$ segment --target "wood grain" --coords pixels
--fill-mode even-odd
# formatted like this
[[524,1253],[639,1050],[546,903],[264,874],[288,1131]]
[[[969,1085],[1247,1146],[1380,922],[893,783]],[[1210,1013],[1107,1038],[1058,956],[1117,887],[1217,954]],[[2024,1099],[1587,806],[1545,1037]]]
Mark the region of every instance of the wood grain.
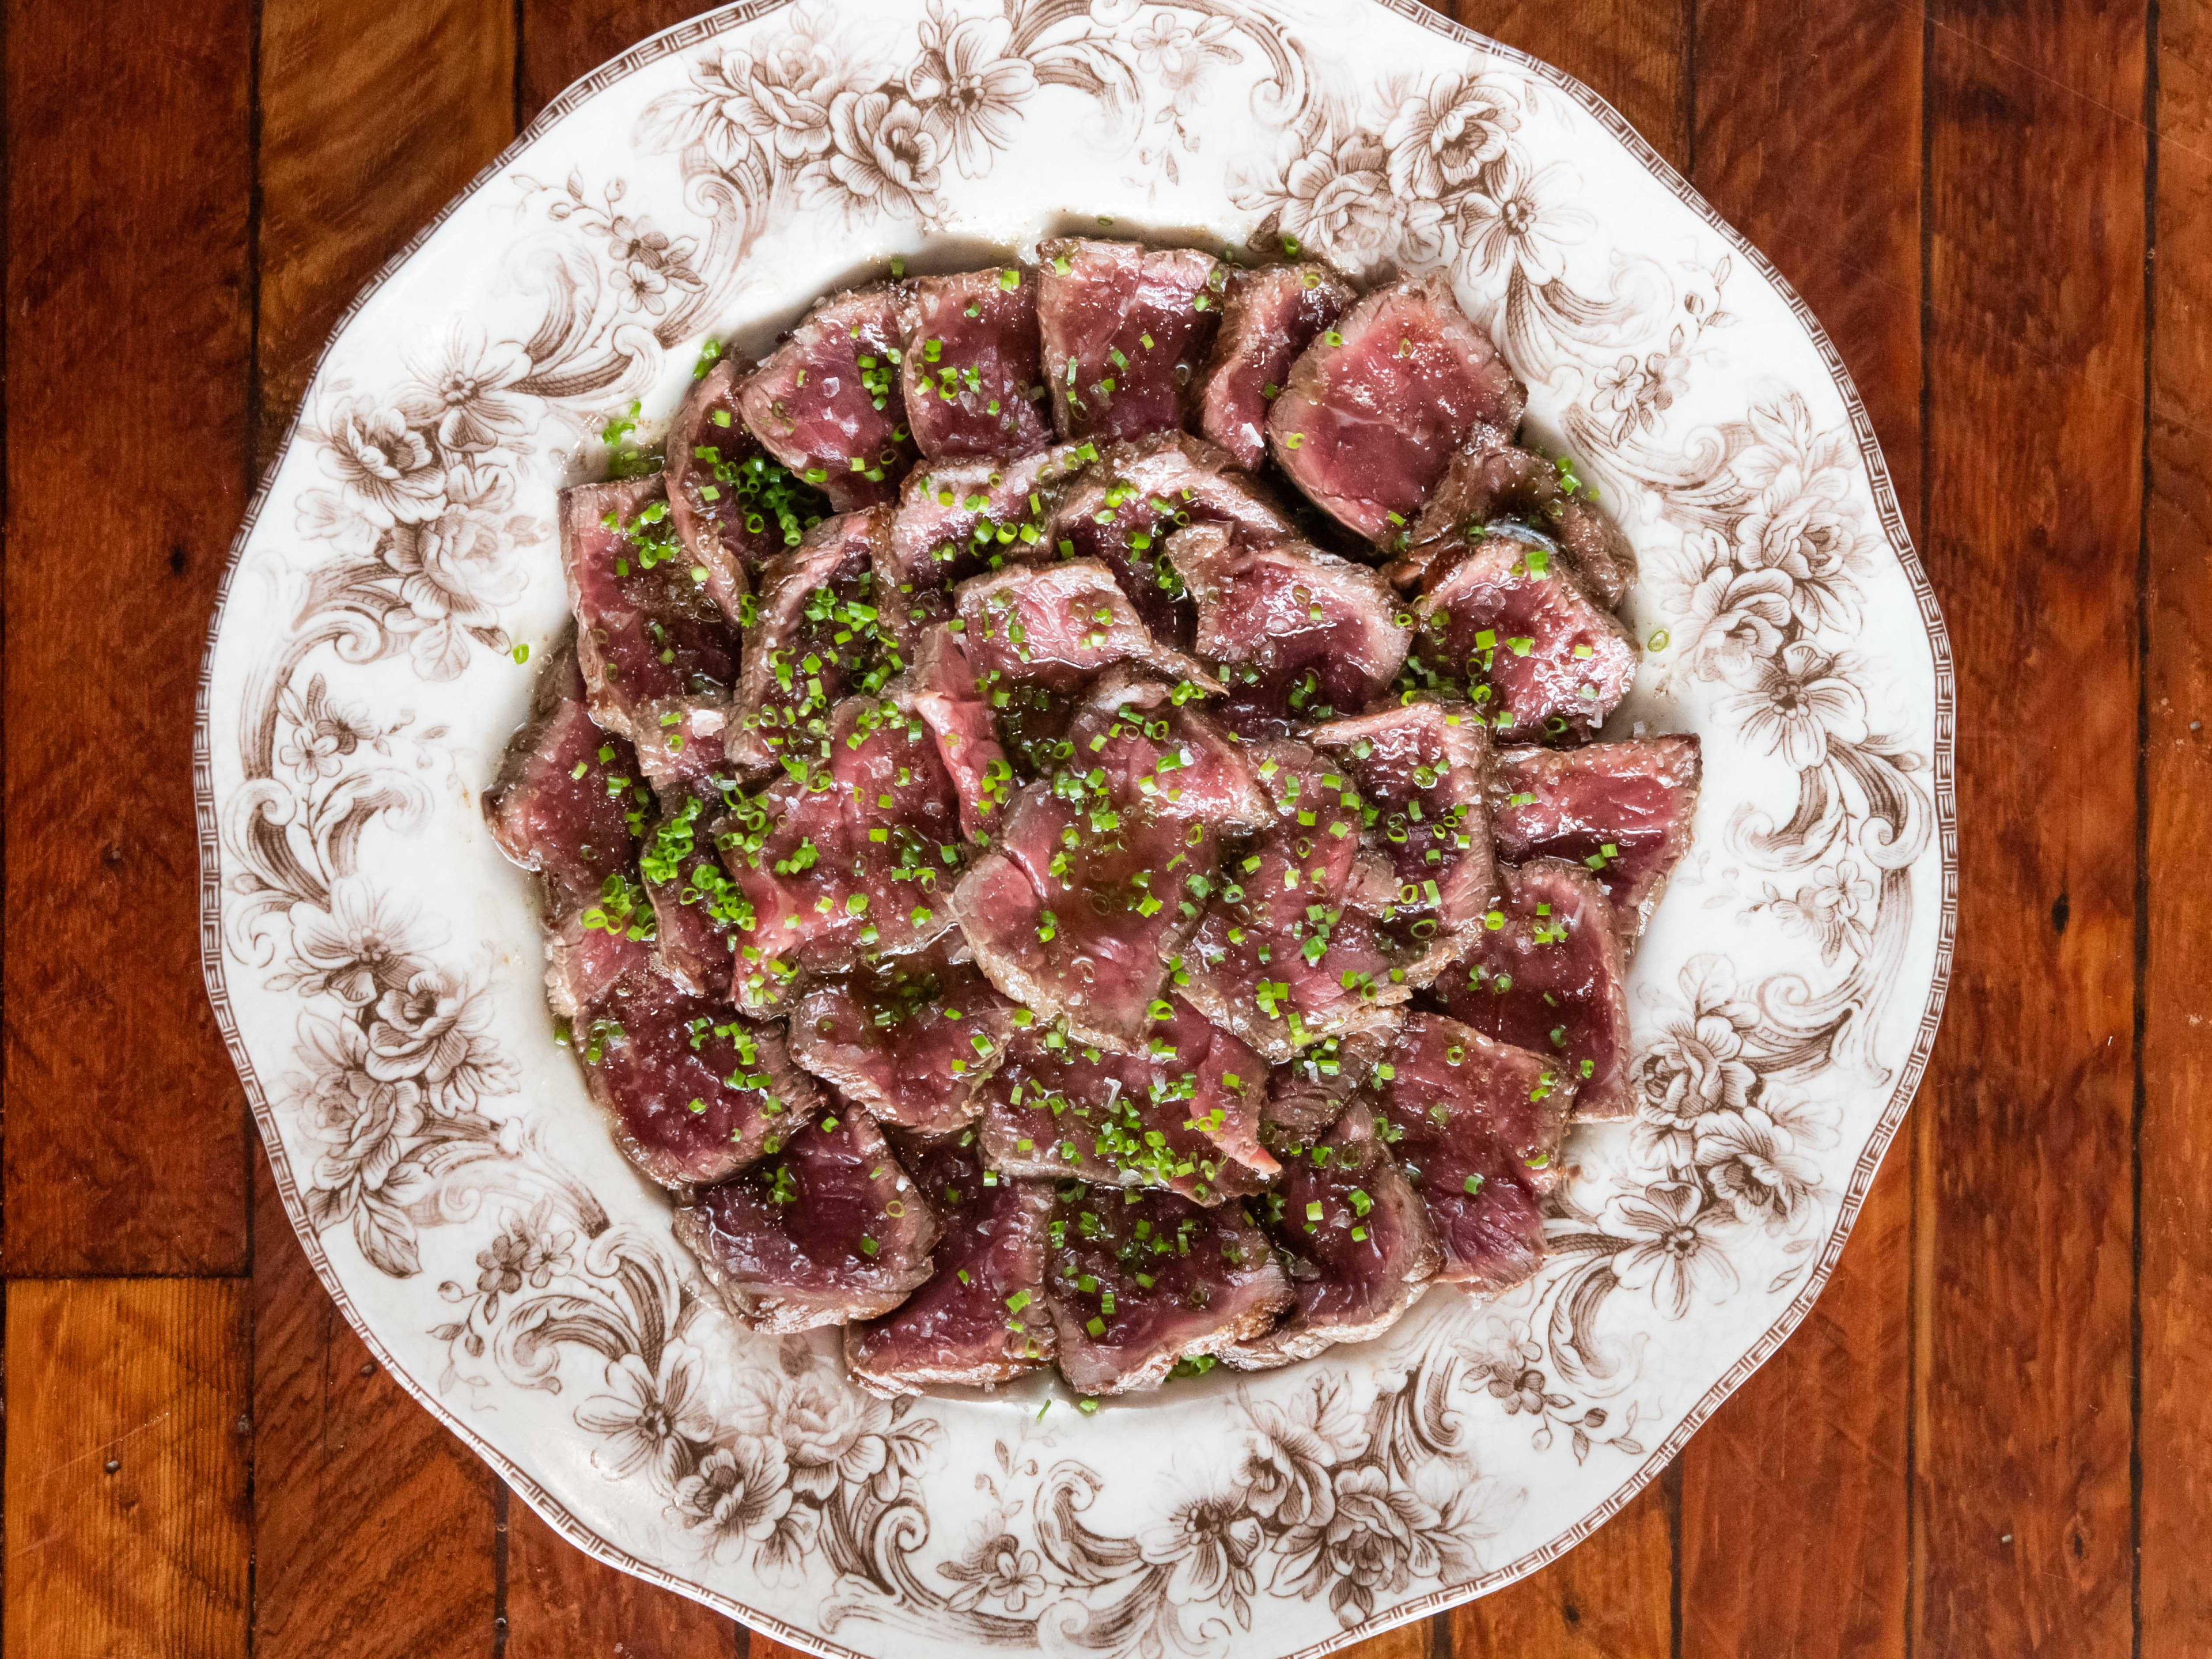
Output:
[[253,1413],[256,1425],[254,1659],[433,1659],[486,1652],[495,1608],[495,1479],[483,1463],[435,1422],[375,1360],[324,1291],[293,1232],[264,1160],[258,1160]]
[[[1819,1304],[1786,1345],[1729,1401],[1682,1453],[1681,1591],[1684,1655],[1890,1656],[1904,1652],[1910,1522],[1908,1449],[1912,1160],[1909,1133],[1894,1144]],[[1778,267],[1822,319],[1866,401],[1907,518],[1916,526],[1919,510],[1921,26],[1917,15],[1885,0],[1839,0],[1809,9],[1792,0],[1702,0],[1697,16],[1698,115],[1693,182]],[[1774,1573],[1774,1561],[1832,1563],[1832,1570]],[[1757,1516],[1757,1547],[1747,1547],[1747,1516]]]
[[1668,1477],[1646,1486],[1622,1511],[1574,1549],[1527,1579],[1449,1613],[1454,1659],[1513,1656],[1513,1659],[1668,1659],[1673,1643],[1674,1548],[1669,1536],[1674,1499]]
[[518,79],[520,118],[526,124],[566,87],[639,41],[706,9],[693,0],[523,0],[524,20],[521,62]]
[[2212,1419],[2205,1408],[2204,1356],[2212,1352],[2212,1319],[2203,1291],[2212,1279],[2212,1239],[2198,1196],[2212,1188],[2212,1132],[2203,1103],[2211,1098],[2212,897],[2198,842],[2212,782],[2212,576],[2205,556],[2212,539],[2212,9],[2198,0],[2168,1],[2160,9],[2158,61],[2155,276],[2148,460],[2147,848],[2141,1210],[2141,1647],[2142,1659],[2179,1659],[2212,1650],[2212,1579],[2204,1571],[2205,1540],[2212,1533]]
[[508,1504],[506,1659],[582,1659],[582,1656],[621,1656],[623,1659],[741,1659],[747,1635],[732,1620],[696,1602],[605,1565],[577,1550],[516,1498]]
[[[258,1164],[255,1278],[257,1402],[262,1432],[256,1495],[256,1659],[382,1659],[402,1653],[432,1659],[490,1652],[498,1591],[495,1479],[377,1364],[322,1290],[293,1235],[264,1164]],[[261,459],[269,459],[337,315],[388,258],[495,154],[513,134],[514,9],[501,0],[264,0],[262,32]]]
[[2145,16],[2142,0],[2039,0],[2024,5],[1931,4],[1927,63],[1930,306],[1928,337],[1929,566],[1947,605],[1960,661],[1958,739],[1963,880],[1957,972],[1929,1091],[1938,1143],[1916,1442],[1922,1543],[1914,1589],[1915,1648],[1923,1653],[2120,1655],[2130,1648],[2130,1368],[2132,962],[2136,924],[2136,560],[2141,529]]
[[193,693],[208,611],[246,486],[250,23],[249,0],[137,8],[17,0],[7,17],[8,223],[5,288],[5,869],[4,1064],[7,1084],[4,1256],[11,1274],[243,1273],[246,1265],[245,1106],[201,986],[197,925],[199,877],[191,779]]
[[512,0],[264,0],[262,27],[261,418],[258,457],[265,464],[307,382],[328,332],[360,288],[489,161],[514,136],[514,15]]
[[1690,51],[1692,8],[1689,0],[1506,0],[1487,5],[1462,0],[1447,8],[1464,26],[1532,54],[1577,78],[1614,106],[1672,166],[1686,173],[1691,161]]
[[240,1281],[148,1279],[9,1283],[6,1306],[7,1531],[4,1626],[0,1643],[5,1659],[106,1659],[138,1654],[212,1659],[246,1652],[250,1559],[246,1292]]

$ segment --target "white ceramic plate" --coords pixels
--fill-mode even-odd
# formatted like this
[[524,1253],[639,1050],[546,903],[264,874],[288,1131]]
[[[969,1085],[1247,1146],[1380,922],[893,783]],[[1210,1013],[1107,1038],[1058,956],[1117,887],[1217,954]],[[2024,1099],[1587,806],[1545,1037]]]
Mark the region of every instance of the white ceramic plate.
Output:
[[[571,88],[358,299],[338,328],[235,550],[202,684],[198,763],[207,978],[295,1224],[330,1291],[390,1370],[582,1548],[807,1649],[865,1656],[1313,1654],[1510,1582],[1583,1538],[1650,1479],[1811,1306],[1911,1092],[1936,1030],[1953,932],[1952,679],[1938,610],[1906,538],[1866,415],[1817,324],[1760,259],[1586,88],[1411,6],[1362,0],[935,0],[736,5],[653,39]],[[669,1201],[625,1165],[549,1030],[529,889],[492,848],[477,804],[533,678],[510,652],[556,637],[565,603],[551,527],[556,487],[603,465],[598,428],[631,402],[670,411],[706,336],[757,347],[814,295],[904,257],[923,269],[1110,221],[1115,230],[1268,249],[1285,236],[1356,272],[1442,266],[1531,386],[1531,428],[1600,486],[1644,556],[1632,623],[1653,648],[1621,725],[1700,732],[1707,766],[1698,839],[1633,966],[1638,1121],[1577,1134],[1546,1270],[1502,1301],[1435,1291],[1386,1339],[1265,1376],[1214,1376],[1081,1417],[1042,1381],[987,1399],[884,1407],[847,1384],[830,1340],[774,1342],[732,1329],[671,1237]]]

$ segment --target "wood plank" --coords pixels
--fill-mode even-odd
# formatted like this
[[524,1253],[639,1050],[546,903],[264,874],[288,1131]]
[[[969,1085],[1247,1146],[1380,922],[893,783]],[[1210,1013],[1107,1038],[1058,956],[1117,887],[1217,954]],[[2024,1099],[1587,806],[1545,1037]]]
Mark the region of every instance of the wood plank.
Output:
[[0,1646],[6,1659],[105,1659],[127,1653],[213,1659],[246,1654],[251,1549],[246,1292],[240,1280],[142,1279],[13,1282],[6,1289],[7,1541],[4,1625]]
[[582,1659],[583,1656],[625,1656],[627,1659],[739,1659],[748,1635],[729,1618],[678,1595],[605,1565],[569,1544],[517,1498],[510,1499],[507,1517],[507,1635],[505,1659]]
[[[492,1650],[498,1606],[497,1481],[377,1364],[316,1281],[278,1201],[264,1162],[258,1162],[256,1294],[257,1412],[263,1428],[257,1471],[257,1656],[478,1656]],[[363,283],[513,137],[514,20],[507,0],[264,0],[262,34],[263,185],[259,459],[269,459],[336,319]]]
[[1921,1548],[1912,1595],[1917,1652],[2124,1655],[2130,1645],[2130,1150],[2136,848],[2136,563],[2142,531],[2144,0],[2044,0],[2004,7],[1945,0],[1930,6],[1927,77],[1929,261],[1927,551],[1959,651],[1962,948],[1927,1099],[1935,1107],[1934,1212],[1916,1432]]
[[1667,1659],[1673,1648],[1674,1562],[1671,1477],[1663,1477],[1638,1493],[1623,1510],[1576,1547],[1530,1577],[1449,1613],[1450,1654],[1468,1659],[1495,1655],[1520,1659]]
[[513,0],[264,0],[262,30],[261,415],[258,458],[265,465],[306,385],[331,327],[361,286],[514,137],[514,36]]
[[[1676,1564],[1668,1489],[1655,1481],[1617,1517],[1566,1555],[1504,1589],[1438,1619],[1454,1655],[1510,1654],[1526,1659],[1605,1655],[1632,1659],[1670,1651]],[[1686,173],[1692,163],[1692,139],[1688,56],[1692,11],[1689,0],[1509,0],[1500,6],[1462,2],[1452,9],[1462,22],[1565,70],[1610,102],[1668,162]]]
[[[249,0],[140,8],[17,0],[7,21],[6,486],[5,819],[7,830],[4,1066],[8,1086],[4,1255],[11,1274],[243,1273],[246,1217],[244,1102],[201,987],[190,714],[206,617],[246,484]],[[128,485],[88,489],[88,465],[117,467]]]
[[287,1219],[264,1159],[257,1159],[256,1273],[253,1279],[256,1570],[253,1632],[255,1659],[389,1659],[389,1656],[480,1656],[489,1650],[495,1610],[495,1479],[487,1467],[426,1413],[375,1360],[324,1291]]
[[[1907,1459],[1910,1386],[1912,1161],[1909,1135],[1894,1145],[1820,1303],[1791,1338],[1682,1453],[1682,1653],[1876,1656],[1903,1652],[1910,1540]],[[1908,520],[1916,526],[1919,509],[1921,25],[1917,15],[1878,0],[1807,8],[1794,0],[1703,0],[1698,11],[1696,185],[1773,262],[1823,320],[1867,403]],[[1835,1563],[1835,1571],[1773,1573],[1775,1560]]]
[[1536,56],[1579,79],[1619,111],[1669,163],[1686,173],[1691,161],[1689,49],[1693,8],[1688,0],[1503,0],[1503,4],[1462,0],[1443,7],[1467,27]]
[[2212,1010],[2203,988],[2212,982],[2212,908],[2197,839],[2212,797],[2212,579],[2204,555],[2212,537],[2212,9],[2200,0],[2167,0],[2160,15],[2157,106],[2156,255],[2148,444],[2147,955],[2144,978],[2141,1327],[2141,1647],[2144,1659],[2179,1659],[2212,1650],[2212,1582],[2203,1571],[2204,1540],[2212,1532],[2212,1419],[2204,1410],[2203,1356],[2212,1351],[2212,1316],[2202,1292],[2212,1278],[2212,1242],[2197,1196],[2212,1186],[2212,1132],[2201,1103],[2212,1097]]
[[521,66],[518,79],[520,118],[526,124],[569,84],[641,40],[685,20],[704,9],[694,0],[525,0]]

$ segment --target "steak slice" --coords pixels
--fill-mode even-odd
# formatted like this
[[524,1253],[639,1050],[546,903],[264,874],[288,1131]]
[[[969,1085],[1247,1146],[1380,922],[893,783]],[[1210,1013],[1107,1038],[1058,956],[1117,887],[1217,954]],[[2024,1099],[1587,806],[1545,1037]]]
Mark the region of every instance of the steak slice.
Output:
[[1108,667],[1124,663],[1215,693],[1222,688],[1199,661],[1157,641],[1104,563],[1092,558],[1023,566],[972,578],[960,586],[957,597],[967,656],[977,673],[1001,684],[1035,684],[1069,696]]
[[1410,990],[1391,973],[1395,953],[1374,917],[1350,907],[1362,883],[1363,803],[1348,773],[1303,744],[1282,742],[1267,747],[1256,773],[1275,807],[1274,822],[1241,857],[1226,861],[1198,925],[1180,956],[1176,981],[1179,994],[1272,1060],[1287,1061],[1297,1049],[1323,1037],[1389,1026]]
[[1265,427],[1269,406],[1288,380],[1291,365],[1319,334],[1334,325],[1357,297],[1350,285],[1324,265],[1304,264],[1269,266],[1239,272],[1230,280],[1218,336],[1195,398],[1198,430],[1231,454],[1247,471],[1256,471],[1266,458]]
[[1020,455],[1045,447],[1053,436],[1038,406],[1044,398],[1035,273],[1011,265],[912,280],[899,291],[896,306],[902,346],[904,404],[915,441],[922,455],[932,460]]
[[1492,788],[1498,856],[1513,864],[1546,856],[1564,859],[1589,869],[1611,904],[1625,948],[1632,951],[1659,902],[1674,867],[1689,844],[1701,776],[1701,744],[1696,735],[1669,735],[1560,751],[1534,749],[1509,750],[1501,756]]
[[483,797],[483,807],[495,844],[515,865],[544,876],[556,910],[581,905],[599,893],[606,880],[629,871],[652,795],[639,781],[635,755],[628,739],[600,730],[589,718],[574,653],[566,647],[543,669],[535,690],[530,720],[512,737],[496,777]]
[[739,661],[738,633],[708,593],[706,571],[690,562],[678,539],[659,476],[570,488],[561,492],[562,545],[570,605],[578,622],[577,655],[594,721],[633,742],[643,770],[656,787],[680,787],[717,766]]
[[1406,985],[1424,986],[1457,951],[1456,937],[1486,912],[1496,887],[1486,787],[1491,753],[1484,728],[1472,715],[1450,707],[1421,701],[1313,727],[1308,739],[1351,775],[1369,811],[1365,845],[1391,872],[1374,908],[1394,949],[1394,966]]
[[1097,558],[1111,568],[1150,629],[1165,643],[1188,648],[1194,635],[1195,611],[1184,595],[1182,578],[1166,557],[1166,540],[1173,531],[1192,523],[1221,523],[1255,544],[1290,538],[1294,528],[1273,493],[1235,469],[1227,452],[1181,432],[1166,432],[1108,447],[1061,499],[1052,517],[1048,538],[1061,558]]
[[1289,1276],[1297,1304],[1273,1331],[1222,1351],[1223,1362],[1239,1370],[1268,1369],[1316,1356],[1335,1344],[1370,1340],[1393,1327],[1422,1295],[1443,1263],[1443,1251],[1428,1211],[1378,1137],[1370,1109],[1355,1103],[1318,1142],[1282,1147],[1286,1171],[1279,1185],[1249,1206],[1266,1212],[1265,1230]]
[[1407,277],[1369,293],[1346,313],[1339,325],[1299,356],[1267,417],[1269,446],[1279,466],[1315,504],[1371,542],[1391,541],[1420,514],[1455,453],[1480,424],[1514,431],[1526,406],[1526,391],[1486,334],[1463,315],[1445,277]]
[[1503,525],[1494,528],[1438,578],[1413,606],[1422,633],[1406,665],[1407,684],[1468,698],[1501,740],[1583,740],[1601,725],[1633,684],[1639,653],[1627,629],[1587,592],[1547,540]]
[[775,766],[788,748],[812,749],[826,735],[830,711],[849,690],[878,691],[904,663],[878,625],[876,567],[890,535],[891,513],[880,508],[827,519],[806,534],[799,547],[771,560],[761,571],[754,623],[744,631],[744,661],[726,749],[728,761],[749,773]]
[[761,567],[771,557],[796,544],[827,510],[822,496],[767,454],[744,424],[737,409],[737,381],[753,372],[750,362],[724,356],[699,376],[675,417],[666,441],[664,479],[671,520],[691,565],[707,570],[706,592],[733,623],[741,623],[742,603]]
[[1329,1037],[1312,1044],[1271,1070],[1267,1099],[1262,1109],[1262,1138],[1267,1143],[1310,1144],[1322,1138],[1370,1077],[1376,1066],[1385,1059],[1396,1034],[1395,1029],[1360,1031],[1341,1038]]
[[981,1088],[997,1070],[1015,1033],[1015,1011],[969,962],[952,962],[941,945],[929,950],[866,962],[848,978],[808,991],[793,1008],[789,1040],[793,1060],[869,1110],[881,1122],[933,1134],[959,1129],[981,1114]]
[[844,1353],[855,1382],[879,1395],[894,1396],[950,1386],[989,1387],[1048,1364],[1057,1344],[1045,1297],[1046,1238],[1054,1197],[1050,1184],[1005,1179],[983,1168],[972,1133],[946,1138],[907,1158],[912,1177],[942,1222],[932,1277],[895,1310],[881,1318],[847,1327]]
[[1225,526],[1200,523],[1176,532],[1167,541],[1167,556],[1196,607],[1195,652],[1217,665],[1229,697],[1218,714],[1230,727],[1248,736],[1284,736],[1303,723],[1361,711],[1395,680],[1412,637],[1396,596],[1374,570],[1294,541],[1244,546]]
[[1637,579],[1637,560],[1627,538],[1596,503],[1595,492],[1581,486],[1566,460],[1554,464],[1534,451],[1511,444],[1510,433],[1480,427],[1468,447],[1455,454],[1428,505],[1414,524],[1411,534],[1413,569],[1479,538],[1486,529],[1504,520],[1516,522],[1551,538],[1591,592],[1607,609],[1617,609]]
[[1190,881],[1213,877],[1222,835],[1263,823],[1268,809],[1234,739],[1193,708],[1176,706],[1167,686],[1114,670],[1090,690],[1074,719],[1054,771],[1024,788],[994,849],[976,862],[952,895],[952,908],[982,969],[1001,992],[1048,1020],[1063,1020],[1080,1041],[1126,1053],[1138,1047],[1173,957],[1199,917]]
[[1205,360],[1219,319],[1224,275],[1212,257],[1191,249],[1149,249],[1133,243],[1057,238],[1042,243],[1037,312],[1046,380],[1051,390],[1056,429],[1063,438],[1089,438],[1104,442],[1181,428],[1191,399],[1193,378]]
[[807,483],[824,491],[835,510],[844,513],[890,502],[917,453],[907,422],[894,289],[881,284],[823,298],[735,391],[743,421],[769,454]]
[[781,1029],[741,1020],[725,1003],[690,994],[655,971],[633,972],[588,1007],[589,1019],[575,1028],[571,1039],[583,1058],[588,1091],[613,1121],[617,1142],[646,1175],[672,1188],[720,1182],[752,1163],[814,1115],[822,1100],[815,1083],[790,1063]]
[[810,976],[848,972],[866,957],[914,951],[954,925],[944,896],[957,876],[963,858],[956,796],[927,726],[890,701],[858,696],[840,703],[816,755],[787,757],[787,772],[715,824],[715,841],[729,874],[754,913],[751,939],[739,947],[732,990],[739,1006],[753,1012],[778,1007]]
[[1213,1355],[1267,1331],[1295,1297],[1264,1236],[1234,1204],[1205,1208],[1174,1194],[1127,1192],[1068,1182],[1059,1188],[1048,1228],[1047,1299],[1057,1332],[1059,1367],[1068,1383],[1085,1395],[1114,1395],[1158,1386],[1182,1358]]
[[551,914],[546,921],[545,939],[547,964],[544,977],[547,1005],[556,1019],[556,1032],[589,1024],[589,1010],[610,996],[617,987],[635,975],[659,974],[652,912],[641,898],[635,900],[626,922],[618,919],[626,895]]
[[652,906],[656,931],[655,950],[663,971],[691,994],[728,1000],[738,930],[750,930],[755,916],[751,904],[727,876],[705,830],[716,811],[702,795],[687,795],[665,813],[640,851],[639,869]]
[[1589,871],[1579,865],[1545,857],[1500,870],[1503,895],[1481,927],[1469,930],[1466,952],[1439,975],[1432,989],[1448,1013],[1489,1036],[1555,1059],[1577,1085],[1575,1115],[1577,1121],[1624,1119],[1634,1114],[1626,1079],[1630,1057],[1625,958],[1610,905]]
[[887,548],[876,566],[885,629],[909,648],[930,629],[953,615],[952,588],[969,578],[1018,561],[1048,556],[1050,514],[1072,479],[1097,451],[1081,443],[1042,450],[1011,460],[972,460],[919,467],[904,485]]
[[941,625],[922,637],[913,669],[891,690],[891,695],[923,720],[934,735],[941,761],[957,795],[962,831],[971,841],[988,842],[1014,791],[1013,774],[992,714],[958,635]]
[[735,1178],[708,1188],[675,1212],[675,1236],[693,1252],[734,1322],[751,1330],[781,1335],[882,1316],[905,1300],[932,1273],[931,1251],[940,1230],[935,1213],[866,1112],[833,1100],[827,1115],[790,1135],[782,1147]]
[[1018,1033],[999,1072],[986,1086],[981,1135],[986,1159],[1004,1175],[1045,1179],[1073,1176],[1102,1185],[1170,1189],[1206,1206],[1259,1191],[1279,1166],[1258,1139],[1267,1067],[1260,1056],[1185,1005],[1162,1003],[1139,1053],[1124,1055],[1084,1044],[1057,1026],[1030,1025]]
[[1560,1143],[1574,1091],[1572,1084],[1546,1057],[1495,1041],[1441,1014],[1415,1012],[1407,1018],[1388,1058],[1368,1086],[1380,1121],[1379,1130],[1425,1203],[1443,1247],[1444,1261],[1437,1278],[1496,1291],[1522,1282],[1535,1272],[1544,1255],[1541,1203],[1557,1182]]

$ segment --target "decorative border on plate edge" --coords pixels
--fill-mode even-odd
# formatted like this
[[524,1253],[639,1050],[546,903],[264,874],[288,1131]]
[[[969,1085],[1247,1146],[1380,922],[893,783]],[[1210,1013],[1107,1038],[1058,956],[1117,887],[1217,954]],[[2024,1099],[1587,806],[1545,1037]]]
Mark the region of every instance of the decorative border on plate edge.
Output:
[[[1927,1005],[1890,1098],[1856,1163],[1822,1252],[1796,1297],[1597,1508],[1547,1543],[1480,1577],[1423,1594],[1285,1656],[1316,1659],[1428,1613],[1477,1599],[1533,1572],[1584,1540],[1647,1486],[1717,1410],[1796,1329],[1826,1285],[1927,1066],[1948,993],[1956,939],[1959,865],[1954,757],[1956,685],[1948,635],[1936,594],[1912,544],[1867,410],[1846,368],[1815,314],[1783,276],[1599,94],[1553,65],[1460,25],[1413,0],[1369,0],[1432,33],[1510,61],[1557,88],[1589,112],[1657,181],[1699,216],[1771,284],[1811,338],[1845,405],[1886,538],[1912,589],[1930,647],[1936,687],[1932,775],[1943,880],[1935,965]],[[839,1659],[867,1657],[641,1560],[599,1535],[401,1368],[356,1310],[313,1231],[298,1227],[302,1201],[267,1097],[239,1035],[222,966],[219,828],[215,810],[210,716],[216,643],[242,556],[302,418],[296,408],[236,532],[217,593],[196,692],[193,777],[200,868],[202,968],[212,1009],[245,1090],[289,1218],[324,1289],[386,1370],[571,1543],[608,1565],[719,1609],[781,1642]],[[653,35],[569,86],[372,276],[333,324],[308,383],[362,307],[477,190],[501,173],[538,137],[599,93],[650,64],[793,4],[796,0],[741,0]]]

